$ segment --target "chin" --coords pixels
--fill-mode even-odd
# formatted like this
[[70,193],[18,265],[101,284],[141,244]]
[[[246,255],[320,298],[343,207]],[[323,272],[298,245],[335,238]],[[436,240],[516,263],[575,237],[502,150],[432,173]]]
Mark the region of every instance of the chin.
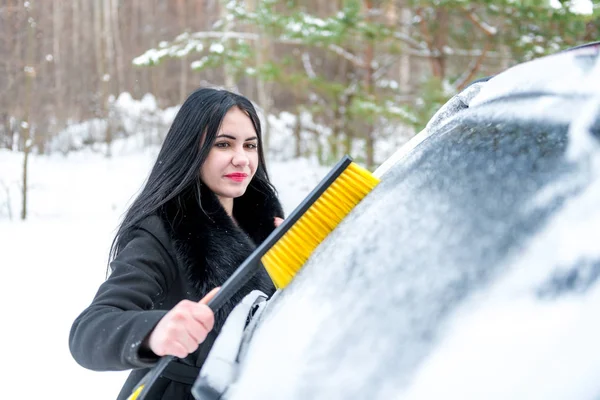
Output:
[[242,188],[240,188],[232,190],[223,190],[219,195],[223,197],[230,198],[237,198],[243,196],[246,191],[246,187]]

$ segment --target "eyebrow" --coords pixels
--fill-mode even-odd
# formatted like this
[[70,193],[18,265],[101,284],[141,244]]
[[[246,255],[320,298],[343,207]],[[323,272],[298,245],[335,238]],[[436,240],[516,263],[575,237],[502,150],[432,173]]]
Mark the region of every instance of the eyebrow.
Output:
[[[234,136],[226,134],[221,134],[216,137],[218,138],[222,138],[220,137],[227,138],[232,140],[236,140],[238,139]],[[256,136],[249,138],[245,139],[245,141],[248,141],[257,140],[257,136]]]

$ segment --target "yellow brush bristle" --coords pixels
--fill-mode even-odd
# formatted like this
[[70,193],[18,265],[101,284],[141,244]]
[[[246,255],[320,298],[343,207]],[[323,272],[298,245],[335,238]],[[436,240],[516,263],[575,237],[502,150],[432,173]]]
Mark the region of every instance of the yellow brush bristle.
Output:
[[280,289],[288,285],[296,274],[307,260],[313,251],[342,220],[379,182],[369,171],[351,162],[346,168],[308,209],[261,259],[275,286]]

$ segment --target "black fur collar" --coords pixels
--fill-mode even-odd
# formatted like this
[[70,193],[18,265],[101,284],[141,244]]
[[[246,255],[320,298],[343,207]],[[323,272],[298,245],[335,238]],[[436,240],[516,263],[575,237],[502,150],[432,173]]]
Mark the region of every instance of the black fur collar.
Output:
[[[258,189],[253,182],[242,197],[234,200],[233,214],[239,226],[229,217],[215,195],[204,185],[200,185],[201,208],[198,201],[197,187],[191,188],[166,205],[161,213],[172,238],[179,264],[193,300],[199,300],[213,288],[222,285],[226,280],[251,253],[274,229],[274,216],[283,217],[281,205],[271,190]],[[230,311],[251,290],[258,289],[270,295],[274,291],[274,287],[265,270],[261,268],[251,281],[236,294],[231,301],[224,305],[215,315],[215,327],[219,330]]]

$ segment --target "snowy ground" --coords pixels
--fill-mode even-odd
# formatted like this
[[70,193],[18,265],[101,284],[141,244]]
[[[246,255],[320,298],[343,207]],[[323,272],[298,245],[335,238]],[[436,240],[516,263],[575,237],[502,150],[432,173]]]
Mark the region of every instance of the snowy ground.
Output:
[[[30,160],[30,186],[29,219],[25,222],[19,221],[20,205],[19,187],[22,159],[22,154],[0,150],[0,261],[5,272],[0,284],[0,302],[4,305],[3,320],[0,336],[4,351],[3,398],[38,398],[65,399],[114,399],[126,376],[126,372],[93,372],[78,366],[71,357],[68,348],[68,336],[71,323],[90,302],[104,277],[109,246],[120,217],[131,198],[141,186],[156,154],[156,150],[136,151],[132,142],[119,144],[115,150],[116,156],[109,160],[97,153],[83,152],[68,156],[34,157]],[[329,170],[304,160],[270,163],[269,170],[288,214]]]

